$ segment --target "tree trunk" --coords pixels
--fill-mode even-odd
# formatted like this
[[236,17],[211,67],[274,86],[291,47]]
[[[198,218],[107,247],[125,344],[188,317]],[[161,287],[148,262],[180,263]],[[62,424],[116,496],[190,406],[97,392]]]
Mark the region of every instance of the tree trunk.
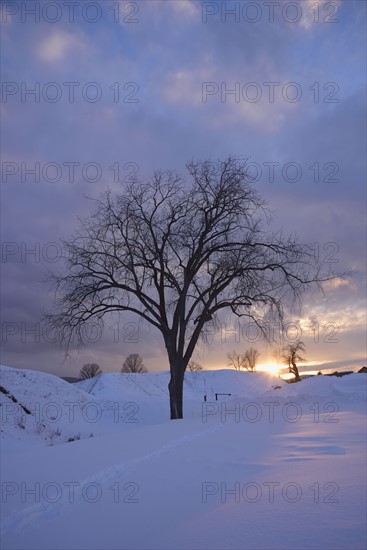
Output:
[[183,390],[184,372],[182,368],[177,365],[173,365],[171,368],[171,377],[168,386],[170,398],[170,419],[183,419]]
[[301,379],[299,373],[298,368],[295,363],[295,362],[292,361],[292,368],[290,369],[291,371],[295,376],[295,382],[297,382],[301,381]]

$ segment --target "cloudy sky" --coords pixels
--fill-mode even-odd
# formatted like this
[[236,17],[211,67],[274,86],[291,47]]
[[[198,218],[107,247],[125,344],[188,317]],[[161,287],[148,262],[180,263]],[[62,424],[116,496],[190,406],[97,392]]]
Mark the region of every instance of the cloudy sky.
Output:
[[[2,363],[12,366],[34,368],[72,377],[88,361],[98,362],[104,371],[118,371],[127,354],[139,352],[150,370],[168,369],[160,334],[132,317],[109,318],[101,335],[91,332],[87,347],[68,356],[44,332],[41,310],[51,308],[54,298],[46,281],[47,269],[62,270],[60,239],[72,235],[77,216],[88,214],[92,207],[89,197],[96,197],[107,187],[119,192],[120,183],[136,175],[145,178],[155,169],[185,171],[185,163],[192,159],[221,159],[229,154],[250,159],[257,186],[275,213],[274,227],[298,234],[302,240],[313,243],[321,258],[332,268],[350,275],[325,287],[325,294],[313,294],[305,299],[302,310],[289,314],[288,341],[300,334],[307,347],[308,368],[359,367],[365,363],[366,139],[365,129],[366,3],[354,0],[279,2],[204,2],[184,0],[106,2],[5,2],[1,3],[2,148],[2,314]],[[251,345],[261,350],[260,363],[273,364],[274,346],[264,345],[243,321],[238,326],[229,315],[198,349],[194,357],[208,368],[225,367],[227,350],[243,351]]]

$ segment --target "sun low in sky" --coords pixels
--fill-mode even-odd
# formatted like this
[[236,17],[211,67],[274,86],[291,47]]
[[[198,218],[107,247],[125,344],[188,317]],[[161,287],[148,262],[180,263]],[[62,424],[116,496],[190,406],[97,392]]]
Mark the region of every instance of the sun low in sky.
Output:
[[280,370],[282,367],[281,365],[274,363],[269,363],[271,362],[267,363],[260,363],[256,368],[257,371],[262,371],[271,374],[275,376],[279,376]]

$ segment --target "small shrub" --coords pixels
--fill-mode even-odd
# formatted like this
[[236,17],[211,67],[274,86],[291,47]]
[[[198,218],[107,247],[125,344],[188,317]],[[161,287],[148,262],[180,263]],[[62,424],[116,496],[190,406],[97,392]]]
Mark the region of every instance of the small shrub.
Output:
[[78,440],[80,440],[80,433],[74,436],[69,437],[67,441],[68,442],[72,442]]

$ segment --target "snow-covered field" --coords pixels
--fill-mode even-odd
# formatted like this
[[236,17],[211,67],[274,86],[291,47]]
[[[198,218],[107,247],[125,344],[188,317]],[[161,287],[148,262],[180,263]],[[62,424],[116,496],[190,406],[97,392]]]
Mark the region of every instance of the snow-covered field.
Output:
[[130,374],[108,374],[76,384],[70,384],[54,376],[40,372],[1,367],[1,532],[1,549],[226,549],[366,549],[366,374],[354,374],[340,378],[318,376],[292,385],[262,373],[241,373],[227,370],[187,373],[185,383],[184,420],[170,421],[168,417],[168,373]]

